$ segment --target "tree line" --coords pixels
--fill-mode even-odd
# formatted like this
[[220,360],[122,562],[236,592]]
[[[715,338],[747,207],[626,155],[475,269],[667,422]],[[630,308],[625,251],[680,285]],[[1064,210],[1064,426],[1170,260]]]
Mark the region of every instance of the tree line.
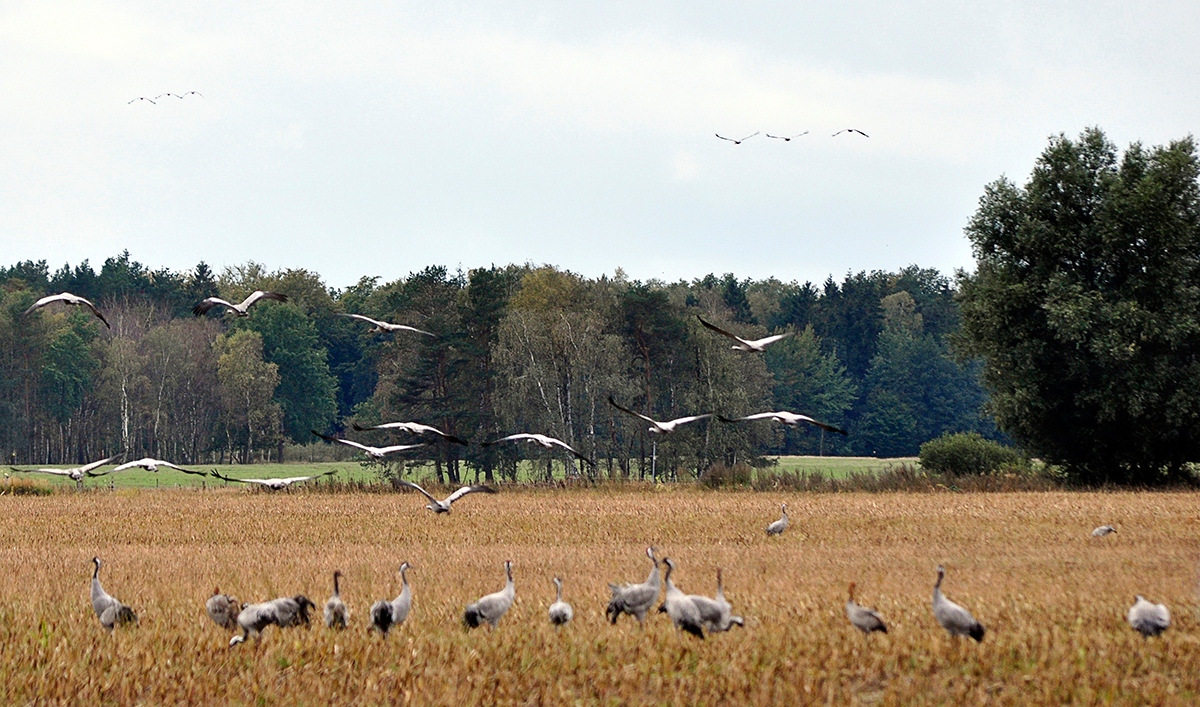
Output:
[[[52,271],[44,260],[0,267],[0,446],[15,463],[78,463],[125,451],[188,464],[281,459],[285,443],[313,443],[312,430],[337,430],[387,420],[419,420],[476,441],[519,431],[543,432],[564,440],[600,462],[595,468],[523,448],[431,445],[412,458],[434,463],[439,478],[458,483],[468,466],[487,478],[515,476],[518,459],[530,455],[548,475],[552,464],[566,464],[568,473],[624,478],[697,473],[713,463],[752,462],[777,454],[906,456],[943,432],[974,431],[994,435],[976,362],[958,360],[948,344],[961,326],[953,283],[937,271],[910,266],[898,272],[860,272],[820,284],[742,279],[729,274],[672,283],[630,280],[623,273],[591,279],[549,266],[513,265],[458,272],[432,266],[386,283],[370,277],[342,290],[326,286],[318,274],[304,270],[270,271],[253,262],[214,273],[202,262],[189,272],[149,269],[125,253],[106,260],[98,272],[86,262]],[[609,396],[661,420],[713,410],[732,417],[776,408],[801,412],[850,431],[847,437],[754,424],[699,423],[663,439],[650,440],[640,424],[607,404]],[[237,301],[258,288],[286,294],[288,302],[258,305],[247,318],[193,317],[190,308],[209,295]],[[46,308],[25,317],[21,313],[39,297],[64,290],[88,298],[105,312],[111,331],[75,307]],[[760,355],[732,351],[727,340],[703,329],[696,315],[745,336],[792,334]],[[427,330],[437,336],[369,333],[369,325],[337,314],[358,313]]]

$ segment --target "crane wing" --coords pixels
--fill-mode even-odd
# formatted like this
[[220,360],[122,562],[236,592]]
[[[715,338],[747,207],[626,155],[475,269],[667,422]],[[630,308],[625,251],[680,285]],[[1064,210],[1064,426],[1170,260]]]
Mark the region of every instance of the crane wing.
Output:
[[708,418],[713,417],[712,412],[707,414],[704,414],[679,418],[666,423],[668,425],[681,425]]
[[241,304],[242,309],[247,310],[256,303],[261,300],[271,300],[285,302],[288,300],[287,296],[280,294],[268,291],[257,290],[247,297]]
[[715,332],[744,344],[751,343],[746,340],[739,337],[730,332],[720,328],[706,321],[697,314],[697,318],[703,326]]
[[215,307],[220,305],[234,310],[234,305],[231,303],[218,297],[210,297],[203,300],[193,308],[193,314],[198,317],[202,316]]
[[484,485],[475,485],[473,486],[465,486],[460,488],[450,495],[444,502],[449,504],[470,493],[477,492],[481,492],[494,494],[498,491],[491,487]]
[[657,421],[647,416],[620,405],[616,402],[613,396],[609,396],[609,401],[611,405],[621,411],[656,425],[660,424]]
[[438,500],[431,495],[420,486],[412,482],[403,480],[399,481],[400,485],[406,486],[417,491],[434,503],[438,503]]
[[327,435],[317,432],[314,430],[309,430],[315,435],[328,442],[340,443],[360,449],[369,453],[376,453],[381,450],[349,440]]
[[764,338],[747,342],[750,345],[754,347],[762,347],[791,336],[791,332],[782,334],[769,336]]
[[344,313],[338,313],[337,316],[361,320],[382,328],[385,323],[360,314]]

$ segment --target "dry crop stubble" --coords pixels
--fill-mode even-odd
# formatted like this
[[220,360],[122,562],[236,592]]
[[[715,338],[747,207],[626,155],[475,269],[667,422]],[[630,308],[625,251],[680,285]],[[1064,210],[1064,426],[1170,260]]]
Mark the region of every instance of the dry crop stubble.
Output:
[[[0,497],[0,536],[9,575],[0,586],[3,701],[312,704],[347,703],[817,703],[1190,703],[1200,684],[1200,630],[1194,615],[1198,548],[1195,494],[1069,493],[956,494],[790,494],[656,490],[515,490],[464,499],[449,516],[434,516],[416,494],[251,493],[224,489]],[[678,562],[677,584],[689,593],[713,594],[717,566],[725,569],[726,593],[747,626],[700,641],[674,631],[664,615],[652,614],[643,629],[627,616],[614,628],[604,620],[608,581],[642,581],[650,568],[643,549],[651,543]],[[340,569],[352,627],[338,634],[322,627],[317,609],[312,629],[267,630],[261,643],[227,649],[229,634],[210,623],[202,607],[215,585],[247,602],[304,593],[320,607],[331,593],[333,569]],[[989,629],[983,644],[950,641],[931,616],[929,601],[937,563],[947,564],[946,595],[970,609]],[[497,630],[464,631],[459,621],[464,604],[503,587],[503,560],[512,558],[518,599]],[[91,556],[103,558],[104,588],[139,612],[140,627],[106,633],[87,602]],[[398,594],[402,560],[412,562],[413,612],[385,641],[366,629],[371,602]],[[1135,592],[1170,606],[1175,623],[1164,637],[1146,642],[1122,621]],[[891,633],[862,637],[841,612],[847,584],[857,581],[860,602],[880,610]],[[556,632],[546,618],[554,574],[563,577],[565,597],[576,608],[575,622]],[[762,530],[786,500],[793,526],[781,537],[768,538]],[[1103,521],[1117,524],[1119,534],[1094,540],[1089,531]]]

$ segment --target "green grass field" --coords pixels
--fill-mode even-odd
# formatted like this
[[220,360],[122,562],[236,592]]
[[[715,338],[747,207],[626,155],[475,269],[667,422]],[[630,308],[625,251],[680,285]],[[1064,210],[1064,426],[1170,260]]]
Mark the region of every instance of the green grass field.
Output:
[[[271,478],[316,475],[332,470],[339,472],[330,478],[340,481],[374,482],[379,480],[379,467],[366,467],[358,461],[310,462],[275,464],[234,465],[193,465],[194,470],[215,470],[222,475],[234,478]],[[766,469],[775,472],[815,474],[841,479],[853,473],[879,473],[897,464],[906,463],[917,464],[916,458],[898,458],[787,456],[778,458],[778,464]],[[216,479],[195,476],[168,469],[156,473],[137,469],[86,479],[84,485],[89,488],[184,488],[227,483]],[[66,478],[43,474],[10,473],[11,477],[43,482],[50,487],[74,487],[74,482]],[[433,478],[435,474],[433,464],[420,466],[410,465],[405,478],[419,482]],[[534,478],[534,461],[525,461],[519,466],[518,479],[524,482]],[[563,478],[564,468],[555,464],[555,478]],[[466,481],[474,482],[474,473],[470,472]],[[537,473],[540,480],[542,470],[539,462]]]

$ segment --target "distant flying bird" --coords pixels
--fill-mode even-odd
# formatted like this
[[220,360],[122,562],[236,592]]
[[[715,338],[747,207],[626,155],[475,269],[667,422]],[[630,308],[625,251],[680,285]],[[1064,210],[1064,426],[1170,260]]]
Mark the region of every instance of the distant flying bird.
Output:
[[481,492],[492,494],[498,493],[494,488],[484,485],[463,486],[443,500],[438,500],[418,485],[412,482],[401,480],[398,484],[414,489],[429,499],[430,503],[426,505],[426,509],[433,511],[437,514],[450,512],[452,503],[470,493]]
[[95,469],[108,463],[117,456],[111,456],[111,457],[97,461],[78,467],[66,469],[44,468],[25,470],[10,467],[14,471],[25,473],[42,473],[61,476],[65,476],[75,481],[78,485],[82,485],[85,475]]
[[674,432],[677,427],[692,422],[708,418],[713,417],[713,413],[678,418],[665,422],[659,422],[647,416],[624,407],[618,404],[612,396],[609,397],[609,403],[621,411],[639,418],[652,424],[648,431],[653,434],[668,434]]
[[356,431],[397,430],[418,435],[432,434],[454,443],[466,446],[467,442],[456,436],[446,433],[435,427],[415,422],[397,422],[383,423],[378,425],[362,426],[356,422],[351,424]]
[[522,441],[527,441],[532,444],[537,444],[547,449],[553,449],[555,446],[560,447],[570,452],[580,459],[591,463],[590,459],[566,443],[558,439],[546,435],[529,433],[518,433],[494,440],[482,442],[482,446],[485,447],[491,446],[499,443],[511,441],[517,442]]
[[1117,532],[1115,528],[1110,525],[1101,525],[1093,530],[1091,534],[1094,537],[1103,537]]
[[339,443],[359,449],[363,451],[374,460],[383,461],[386,456],[393,453],[409,450],[426,446],[424,443],[405,445],[396,445],[384,447],[375,447],[362,444],[353,441],[322,434],[313,430],[312,433],[326,441]]
[[704,327],[738,342],[739,343],[731,347],[735,350],[747,352],[759,353],[763,352],[766,346],[776,342],[791,335],[791,333],[770,336],[754,340],[748,340],[737,336],[706,321],[697,314],[697,318]]
[[106,472],[94,473],[90,471],[87,472],[88,476],[96,477],[105,475],[111,473],[119,472],[134,468],[142,468],[157,473],[160,467],[164,467],[174,469],[184,473],[195,475],[206,476],[206,472],[189,470],[178,466],[168,462],[147,457],[120,465],[111,470]]
[[307,476],[264,479],[246,478],[241,479],[224,476],[214,470],[211,472],[214,477],[227,481],[260,485],[265,487],[272,491],[285,489],[289,487],[293,484],[328,476],[337,473],[336,469],[320,474]]
[[137,97],[127,102],[127,105],[139,101],[146,101],[156,105],[156,102],[150,98],[146,97]]
[[417,333],[436,338],[436,334],[410,326],[386,322],[374,319],[363,315],[357,314],[338,313],[337,316],[339,316],[356,319],[367,322],[374,325],[373,329],[369,330],[370,333],[378,333],[404,331],[408,331]]
[[22,316],[28,315],[35,310],[55,302],[62,302],[66,304],[73,305],[83,306],[88,309],[109,328],[112,328],[103,315],[93,303],[86,299],[67,292],[64,292],[59,294],[46,296],[38,300],[23,313]]
[[716,134],[716,138],[717,137],[723,140],[734,142],[734,144],[740,144],[744,141],[749,139],[760,134],[757,130],[756,132],[743,138],[737,139],[726,137]]
[[155,96],[156,100],[161,98],[165,96],[174,97],[181,100],[186,96],[191,95],[197,95],[203,98],[204,96],[197,91],[190,91],[181,95],[168,92]]
[[759,413],[737,418],[727,418],[723,416],[717,416],[722,422],[733,423],[745,421],[768,420],[789,426],[795,427],[802,423],[809,424],[824,430],[844,435],[849,434],[844,430],[818,421],[806,415],[785,411]]
[[831,136],[835,137],[843,133],[856,133],[868,138],[871,137],[864,132],[860,130],[853,128],[847,128],[836,132]]
[[228,311],[233,311],[237,316],[242,317],[248,316],[248,309],[261,300],[272,300],[282,302],[289,301],[285,295],[267,291],[257,290],[237,305],[217,297],[207,298],[193,308],[193,314],[198,317],[203,315],[213,308],[219,305],[228,308]]
[[810,134],[807,130],[803,132],[795,135],[789,136],[777,136],[769,134],[770,133],[766,134],[766,137],[774,139],[781,139],[785,141],[789,141],[795,138],[805,135]]

